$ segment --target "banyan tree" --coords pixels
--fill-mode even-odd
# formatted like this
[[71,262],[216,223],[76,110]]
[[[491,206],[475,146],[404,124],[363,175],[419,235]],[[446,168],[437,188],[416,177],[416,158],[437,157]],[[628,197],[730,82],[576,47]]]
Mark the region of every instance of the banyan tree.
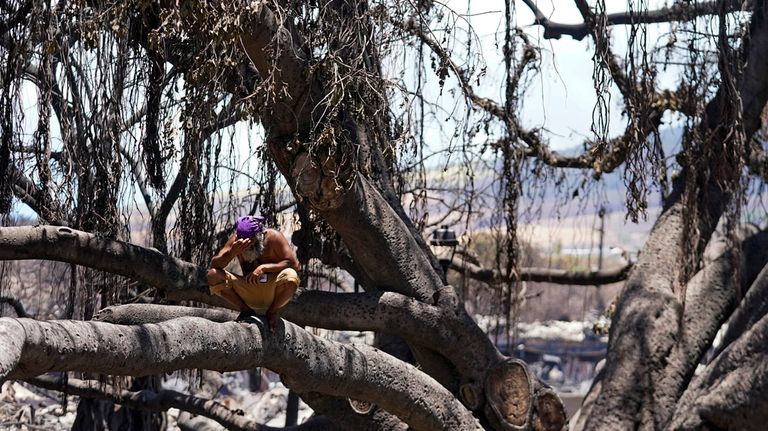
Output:
[[[606,0],[556,2],[579,15],[578,23],[557,22],[534,0],[488,3],[498,20],[491,43],[479,37],[472,1],[452,6],[432,1],[340,0],[318,1],[69,1],[14,0],[0,2],[0,214],[0,243],[5,295],[14,261],[33,261],[17,279],[39,299],[34,305],[9,297],[19,317],[0,317],[0,381],[18,380],[81,397],[81,405],[96,397],[149,413],[175,408],[211,418],[231,429],[267,429],[201,394],[183,394],[158,387],[158,376],[180,370],[232,371],[264,367],[280,374],[282,381],[317,413],[297,429],[562,430],[568,417],[556,392],[538,380],[525,363],[502,354],[471,317],[425,238],[438,225],[474,226],[483,218],[499,234],[495,269],[456,259],[444,268],[491,282],[500,293],[501,314],[514,321],[520,283],[529,279],[571,284],[601,284],[624,279],[612,316],[606,361],[570,426],[577,429],[763,429],[768,413],[766,233],[748,221],[762,222],[761,193],[767,171],[762,116],[768,94],[768,26],[765,1],[629,1],[621,12],[606,12]],[[635,265],[615,273],[554,271],[525,265],[517,225],[541,214],[537,205],[546,189],[562,202],[593,196],[608,175],[620,176],[625,196],[620,205],[629,222],[657,217]],[[288,307],[273,331],[256,321],[239,323],[221,300],[209,294],[205,276],[208,261],[231,232],[233,218],[244,213],[263,213],[272,225],[288,226],[307,280],[316,272],[356,287],[333,291],[304,288]],[[527,93],[542,75],[542,59],[554,39],[580,40],[594,63],[593,79],[582,84],[596,95],[590,134],[572,142],[577,151],[555,152],[547,126],[525,120]],[[376,333],[374,345],[346,344],[321,337],[307,327]],[[674,121],[681,135],[676,146],[662,142],[660,130]],[[142,427],[156,427],[156,413],[142,415]],[[618,114],[622,128],[612,132],[607,119]],[[715,335],[727,321],[719,346],[712,348]],[[649,29],[662,27],[662,37],[649,37]]]

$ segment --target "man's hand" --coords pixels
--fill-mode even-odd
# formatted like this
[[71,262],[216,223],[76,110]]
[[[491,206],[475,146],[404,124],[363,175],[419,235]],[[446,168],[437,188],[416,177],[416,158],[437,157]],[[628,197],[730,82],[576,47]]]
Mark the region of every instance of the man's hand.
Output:
[[230,249],[232,256],[237,257],[245,250],[253,244],[253,239],[249,238],[245,239],[239,239],[235,240],[232,244]]
[[262,265],[259,265],[250,273],[246,276],[246,281],[253,284],[258,283],[261,276],[265,274],[264,270]]

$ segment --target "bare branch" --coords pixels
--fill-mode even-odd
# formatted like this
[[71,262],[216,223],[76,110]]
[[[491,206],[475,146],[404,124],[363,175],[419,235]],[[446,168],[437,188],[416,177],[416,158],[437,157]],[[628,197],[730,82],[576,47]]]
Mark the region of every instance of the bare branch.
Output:
[[[677,1],[672,6],[648,11],[612,13],[606,15],[607,26],[620,25],[645,24],[681,21],[689,21],[702,16],[719,14],[723,5],[723,1],[713,1],[704,3],[681,1]],[[581,40],[590,34],[589,26],[585,23],[577,24],[565,24],[550,21],[547,17],[536,5],[535,0],[522,0],[534,14],[534,25],[541,25],[544,29],[543,38],[548,39],[558,39],[566,34],[576,40]],[[749,6],[749,2],[745,2],[741,0],[727,0],[724,5],[726,13],[730,13],[740,11]]]
[[13,165],[8,165],[9,174],[13,182],[12,186],[14,195],[33,210],[44,221],[54,225],[66,224],[56,215],[61,212],[57,209],[49,208],[41,205],[45,191],[40,189],[26,176]]
[[144,172],[140,162],[133,157],[133,153],[129,150],[120,142],[119,145],[120,154],[127,160],[135,181],[138,186],[148,211],[151,218],[154,218],[156,211],[152,198],[149,192],[148,186]]
[[511,276],[506,276],[493,269],[484,268],[455,256],[451,262],[451,269],[463,273],[476,280],[488,283],[501,283],[513,281],[523,281],[544,282],[556,284],[577,285],[587,286],[609,284],[625,280],[632,268],[632,264],[610,270],[590,271],[572,271],[557,269],[529,267],[525,268],[520,268],[520,272]]
[[33,317],[27,313],[21,301],[16,298],[8,296],[0,296],[0,304],[7,304],[12,306],[18,317],[23,318]]

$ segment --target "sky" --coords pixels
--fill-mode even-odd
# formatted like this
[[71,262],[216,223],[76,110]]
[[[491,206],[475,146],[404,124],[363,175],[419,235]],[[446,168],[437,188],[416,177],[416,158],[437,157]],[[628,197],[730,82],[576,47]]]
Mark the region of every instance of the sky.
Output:
[[[545,127],[553,150],[563,150],[573,148],[592,136],[590,130],[597,98],[593,85],[593,65],[592,58],[594,46],[589,36],[578,42],[567,35],[557,39],[544,39],[542,26],[532,25],[535,16],[522,1],[517,0],[515,4],[514,25],[523,29],[530,38],[533,44],[540,47],[541,61],[541,73],[535,73],[521,101],[520,114],[524,128]],[[503,100],[503,88],[504,64],[499,47],[503,42],[504,1],[450,0],[444,3],[436,2],[437,6],[462,16],[457,22],[466,28],[462,21],[470,23],[476,34],[487,65],[487,73],[482,79],[478,92],[495,100]],[[538,7],[554,22],[577,24],[583,21],[573,2],[566,0],[538,0]],[[609,136],[616,136],[623,131],[625,123],[621,116],[622,100],[618,95],[618,90],[613,85],[609,110]],[[615,26],[612,30],[614,52],[621,57],[625,54],[628,29],[623,26]],[[648,46],[654,45],[671,27],[667,24],[647,26]],[[676,82],[676,72],[659,73],[659,84],[661,88],[672,88]],[[606,13],[627,11],[627,2],[606,1]],[[663,0],[642,1],[651,7],[659,7],[665,5]]]

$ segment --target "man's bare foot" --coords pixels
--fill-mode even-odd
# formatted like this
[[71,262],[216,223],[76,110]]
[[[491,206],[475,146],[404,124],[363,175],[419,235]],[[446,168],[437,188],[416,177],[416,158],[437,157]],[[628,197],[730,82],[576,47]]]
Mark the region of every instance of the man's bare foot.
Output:
[[280,319],[279,314],[275,311],[268,311],[266,314],[268,325],[271,330],[275,329]]

